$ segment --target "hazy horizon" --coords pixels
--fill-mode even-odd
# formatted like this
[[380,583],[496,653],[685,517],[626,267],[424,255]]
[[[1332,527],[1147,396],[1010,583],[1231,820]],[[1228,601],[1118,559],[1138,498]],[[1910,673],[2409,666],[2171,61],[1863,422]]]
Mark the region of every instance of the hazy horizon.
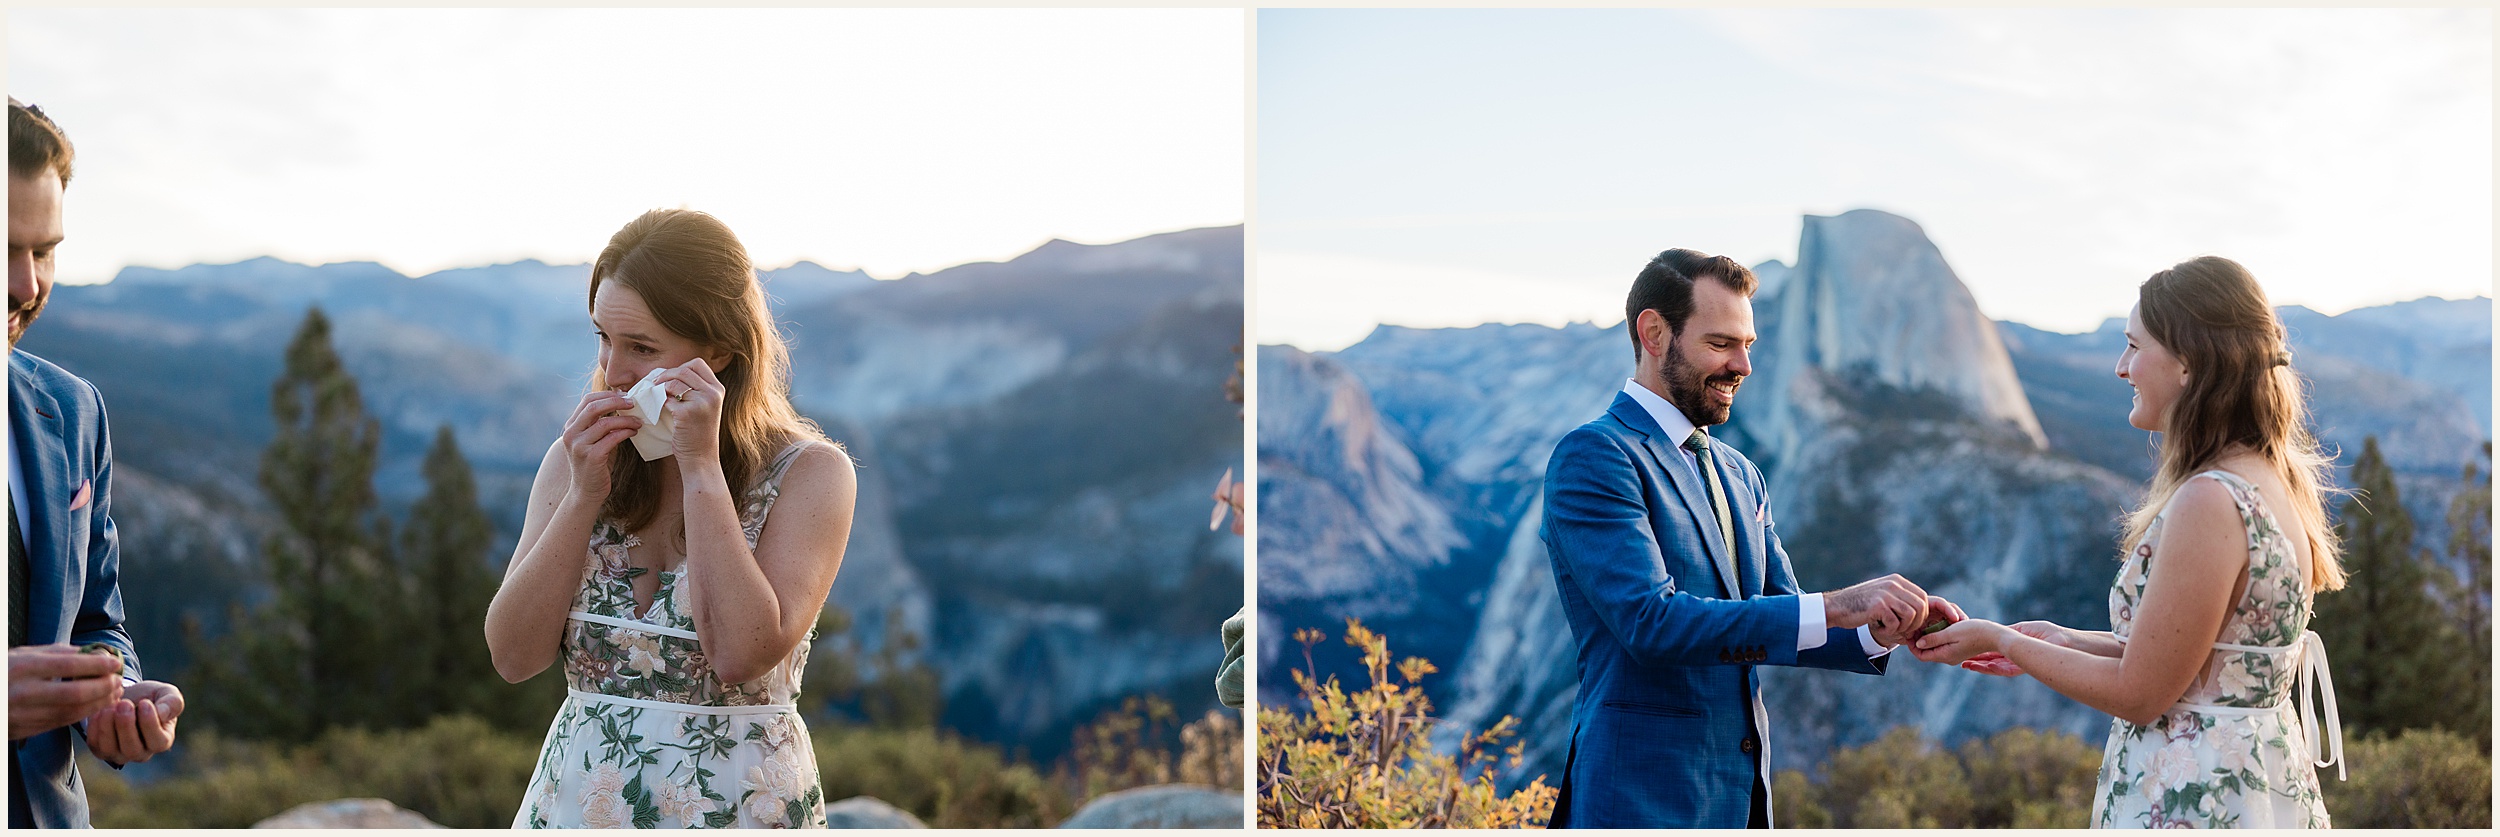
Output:
[[1802,217],[1871,207],[1916,221],[1990,316],[2071,334],[2128,311],[2136,285],[2153,272],[2195,255],[2224,255],[2250,267],[2274,301],[2331,313],[2403,299],[2492,293],[2492,14],[2486,9],[1267,9],[1259,14],[1259,343],[1348,344],[1378,323],[1435,326],[1501,321],[1556,323],[1619,318],[1625,286],[1650,255],[1671,247],[1794,264]]
[[[121,272],[133,268],[171,272],[196,267],[226,267],[262,259],[316,269],[339,265],[376,264],[409,278],[420,278],[442,272],[499,267],[534,262],[552,267],[587,266],[592,262],[587,258],[562,260],[530,255],[476,264],[453,264],[418,273],[411,273],[372,259],[341,259],[317,262],[297,261],[273,254],[262,254],[218,261],[197,261],[174,265],[126,264],[116,269],[104,281],[61,284],[104,285],[118,279]],[[885,276],[879,276],[862,270],[831,265],[812,257],[798,257],[786,263],[771,265],[759,262],[754,265],[759,273],[786,270],[801,264],[810,264],[835,273],[860,273],[875,281],[890,282],[916,275],[928,275],[967,265],[1008,262],[1029,254],[1054,241],[1090,246],[1113,245],[1166,234],[1242,225],[1235,223],[1152,230],[1124,238],[1104,241],[1081,241],[1061,236],[1051,236],[1006,256],[995,258],[980,258]]]
[[13,9],[6,47],[12,95],[53,115],[78,149],[57,273],[65,285],[104,281],[124,267],[230,262],[265,253],[303,264],[370,260],[411,276],[478,263],[588,262],[623,224],[650,208],[691,207],[720,217],[763,265],[807,261],[884,278],[1021,254],[1053,237],[1092,244],[1245,220],[1245,12],[1234,9],[175,9]]
[[[1602,328],[1619,328],[1624,319],[1619,314],[1609,321],[1573,320],[1558,324],[1551,323],[1511,321],[1507,322],[1490,321],[1462,324],[1420,326],[1378,322],[1371,328],[1390,327],[1419,330],[1463,329],[1491,325],[1535,325],[1558,329],[1579,325],[1591,325]],[[2307,308],[2324,316],[2335,317],[2355,311],[2433,300],[2452,302],[2490,301],[2494,298],[2488,294],[2463,297],[2447,297],[2434,294],[2359,305],[2337,311],[2324,311],[2295,303],[2278,303],[2276,309],[2295,307]],[[1372,331],[1368,330],[1356,338],[1333,344],[1296,342],[1291,340],[1260,340],[1259,346],[1289,346],[1306,352],[1317,353],[1340,351],[1371,337]],[[1981,314],[1992,322],[2016,324],[2046,332],[2068,335],[2095,333],[2110,317],[2081,330],[2063,330],[2007,318],[1991,316],[1983,310]]]

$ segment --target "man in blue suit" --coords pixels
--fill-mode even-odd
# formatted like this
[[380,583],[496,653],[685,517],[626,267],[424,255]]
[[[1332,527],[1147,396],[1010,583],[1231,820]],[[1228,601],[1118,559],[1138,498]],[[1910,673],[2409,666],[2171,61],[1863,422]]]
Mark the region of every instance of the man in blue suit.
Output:
[[63,238],[61,198],[71,170],[72,148],[57,126],[39,110],[9,100],[9,425],[8,429],[10,562],[8,711],[10,748],[8,817],[11,828],[88,826],[88,807],[73,759],[74,737],[82,736],[91,752],[116,767],[170,749],[183,699],[170,684],[139,679],[139,661],[123,622],[118,582],[118,540],[110,515],[112,460],[103,403],[94,385],[14,347],[46,303],[52,283],[53,251]]
[[1801,593],[1774,529],[1763,479],[1751,462],[1703,429],[1727,422],[1735,393],[1751,370],[1753,273],[1730,258],[1677,249],[1660,254],[1637,276],[1627,303],[1627,329],[1636,348],[1637,370],[1605,414],[1567,434],[1548,461],[1541,532],[1578,650],[1579,681],[1570,754],[1552,827],[1769,827],[1769,768],[1764,758],[1769,722],[1760,699],[1756,665],[1802,666],[1881,675],[1890,649],[1923,624],[1931,606],[1954,615],[1959,611],[1895,574],[1827,593]]

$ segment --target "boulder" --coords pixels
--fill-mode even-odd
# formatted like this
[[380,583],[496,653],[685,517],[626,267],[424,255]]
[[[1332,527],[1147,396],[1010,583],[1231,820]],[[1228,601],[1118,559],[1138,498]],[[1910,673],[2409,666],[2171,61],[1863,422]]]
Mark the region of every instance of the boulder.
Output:
[[414,812],[403,809],[386,800],[374,798],[349,798],[302,804],[254,824],[251,828],[300,828],[323,829],[349,828],[432,829],[444,827]]
[[828,828],[889,829],[907,828],[912,829],[928,828],[925,824],[911,813],[876,798],[865,796],[855,796],[826,805],[824,810]]
[[1133,788],[1106,794],[1089,801],[1067,820],[1058,828],[1204,828],[1237,829],[1243,827],[1245,801],[1239,791],[1194,784],[1169,784]]

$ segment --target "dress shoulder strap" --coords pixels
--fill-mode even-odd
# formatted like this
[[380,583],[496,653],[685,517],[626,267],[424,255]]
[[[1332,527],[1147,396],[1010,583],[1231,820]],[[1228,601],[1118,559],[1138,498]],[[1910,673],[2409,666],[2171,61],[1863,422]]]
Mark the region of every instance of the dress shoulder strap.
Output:
[[759,536],[764,520],[777,500],[780,492],[780,484],[800,453],[820,440],[802,436],[780,452],[752,482],[746,493],[741,515],[751,543]]
[[2190,479],[2205,477],[2212,477],[2229,485],[2242,488],[2254,488],[2253,484],[2244,478],[2227,470],[2217,468],[2207,470],[2194,475]]
[[[2182,488],[2188,482],[2196,479],[2210,477],[2224,484],[2230,491],[2234,505],[2240,510],[2244,519],[2248,517],[2251,510],[2241,496],[2245,493],[2254,494],[2254,486],[2238,475],[2222,469],[2210,469],[2190,476],[2181,482]],[[2175,492],[2156,517],[2165,519],[2171,504],[2175,504],[2179,498]]]
[[764,471],[756,480],[759,487],[767,485],[776,487],[800,453],[817,440],[802,437],[789,445],[770,462]]

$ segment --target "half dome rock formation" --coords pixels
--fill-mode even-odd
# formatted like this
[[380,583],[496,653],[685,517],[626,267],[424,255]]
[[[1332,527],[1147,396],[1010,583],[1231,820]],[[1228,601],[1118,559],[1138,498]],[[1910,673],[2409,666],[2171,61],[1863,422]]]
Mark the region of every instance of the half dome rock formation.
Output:
[[[1779,460],[1795,454],[1802,429],[1834,418],[1820,383],[1832,379],[1904,392],[1940,394],[1964,415],[2004,425],[2028,438],[2035,450],[2049,447],[1994,323],[1981,313],[1973,297],[1920,227],[1909,219],[1876,210],[1858,209],[1835,216],[1805,216],[1796,266],[1773,262],[1756,269],[1764,280],[1755,303],[1760,342],[1755,377],[1743,390],[1762,393],[1739,410],[1760,459]],[[1812,369],[1829,378],[1805,374]]]

